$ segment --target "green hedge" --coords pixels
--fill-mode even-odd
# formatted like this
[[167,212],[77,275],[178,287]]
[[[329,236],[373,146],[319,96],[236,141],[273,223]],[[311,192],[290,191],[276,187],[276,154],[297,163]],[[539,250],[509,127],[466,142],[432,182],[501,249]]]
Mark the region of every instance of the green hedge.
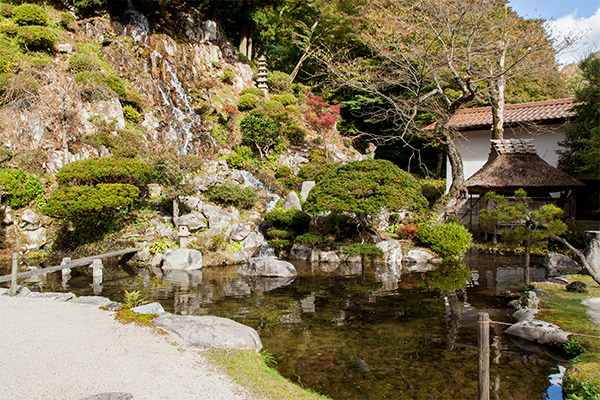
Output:
[[139,159],[125,158],[117,158],[110,157],[106,158],[95,158],[77,161],[64,166],[56,175],[57,182],[62,186],[89,185],[95,185],[101,183],[115,183],[130,184],[138,186],[142,186],[153,181],[155,177],[152,168]]
[[259,97],[254,94],[250,93],[246,93],[241,96],[238,102],[238,109],[241,111],[246,111],[254,109],[259,103]]
[[139,195],[139,189],[135,186],[127,184],[99,184],[95,187],[86,185],[80,186],[62,188],[54,192],[48,199],[46,205],[42,208],[42,212],[47,215],[60,219],[75,221],[82,219],[96,216],[100,216],[120,210],[130,205]]
[[44,187],[41,179],[34,175],[21,170],[13,169],[0,169],[0,185],[3,186],[5,194],[2,195],[2,203],[8,203],[11,207],[16,208],[24,207],[44,195]]
[[300,234],[307,232],[312,218],[306,213],[295,208],[288,210],[281,208],[275,208],[275,209],[267,213],[263,217],[264,221],[271,226],[280,228]]

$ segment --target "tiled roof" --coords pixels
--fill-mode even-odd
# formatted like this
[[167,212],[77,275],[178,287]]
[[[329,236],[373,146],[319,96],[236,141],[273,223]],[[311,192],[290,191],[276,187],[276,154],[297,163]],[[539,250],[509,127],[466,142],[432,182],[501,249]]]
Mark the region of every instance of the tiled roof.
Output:
[[[577,115],[572,109],[575,103],[573,98],[564,98],[566,99],[553,100],[525,103],[506,105],[504,115],[505,125],[524,123],[531,123],[563,119]],[[492,112],[491,107],[478,107],[480,108],[461,109],[450,119],[449,126],[457,129],[486,127],[490,127],[492,123]],[[433,124],[424,129],[433,129],[435,125]]]
[[533,139],[506,139],[502,140],[490,140],[492,144],[492,148],[499,154],[536,154],[536,151]]

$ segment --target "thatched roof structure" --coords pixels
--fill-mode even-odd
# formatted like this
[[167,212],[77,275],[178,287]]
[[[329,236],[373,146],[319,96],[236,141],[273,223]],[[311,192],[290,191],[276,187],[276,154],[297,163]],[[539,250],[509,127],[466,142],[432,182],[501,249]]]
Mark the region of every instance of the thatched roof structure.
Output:
[[494,191],[501,194],[512,194],[516,189],[523,188],[530,195],[545,195],[549,193],[562,191],[584,186],[580,181],[553,167],[547,163],[537,155],[532,139],[512,139],[508,140],[491,140],[492,146],[488,160],[484,166],[466,181],[466,186],[470,193],[477,194],[483,194],[489,191]]

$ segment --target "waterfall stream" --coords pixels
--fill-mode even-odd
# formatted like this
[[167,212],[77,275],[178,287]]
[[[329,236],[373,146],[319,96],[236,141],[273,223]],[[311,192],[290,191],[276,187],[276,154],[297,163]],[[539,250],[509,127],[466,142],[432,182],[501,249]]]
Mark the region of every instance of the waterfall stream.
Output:
[[[169,79],[165,82],[157,81],[157,87],[164,105],[172,110],[171,117],[167,123],[169,130],[169,139],[173,145],[179,145],[179,154],[186,155],[192,148],[192,142],[196,133],[201,133],[204,129],[203,122],[200,116],[196,114],[192,106],[193,102],[176,73],[176,69],[155,49],[151,54],[156,60],[160,60]],[[145,16],[134,9],[130,0],[127,1],[128,9],[125,13],[125,23],[123,33],[133,38],[136,42],[144,47],[148,47],[148,36],[151,32],[148,20]],[[210,135],[206,135],[212,143],[213,148],[218,148],[217,143]],[[144,69],[147,70],[147,61],[144,65]]]

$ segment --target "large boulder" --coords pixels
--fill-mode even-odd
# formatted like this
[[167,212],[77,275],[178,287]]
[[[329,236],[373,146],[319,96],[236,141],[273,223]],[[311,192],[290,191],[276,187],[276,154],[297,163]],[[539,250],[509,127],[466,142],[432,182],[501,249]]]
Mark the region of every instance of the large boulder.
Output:
[[400,243],[394,240],[389,240],[385,241],[382,241],[376,244],[377,247],[381,249],[384,253],[384,257],[385,263],[396,268],[401,267],[402,259],[402,249]]
[[231,227],[227,229],[226,234],[232,241],[241,241],[248,237],[252,231],[254,227],[254,223],[250,222],[245,223],[234,223]]
[[285,277],[296,276],[297,272],[294,266],[288,262],[274,258],[252,258],[236,272],[240,275],[247,276],[278,277]]
[[303,210],[300,203],[300,199],[295,191],[293,191],[288,194],[284,200],[282,205],[283,209],[288,210],[294,209],[295,208],[299,210]]
[[220,348],[233,349],[253,349],[257,351],[261,350],[263,346],[259,336],[253,328],[247,326],[226,318],[211,316],[185,316],[169,314],[167,313],[154,319],[153,323],[157,326],[168,331],[173,332],[180,336],[187,344],[195,348],[202,349]]
[[505,332],[510,335],[541,344],[554,345],[560,347],[566,343],[568,339],[569,333],[563,331],[556,325],[544,321],[536,320],[534,317],[539,310],[529,309],[523,309],[514,313],[513,317],[520,321],[508,328]]
[[206,229],[208,226],[206,218],[204,218],[202,214],[196,211],[192,211],[191,213],[183,215],[179,217],[174,219],[175,226],[187,225],[190,231],[192,232]]
[[210,229],[220,229],[225,230],[234,220],[234,215],[226,211],[219,207],[208,205],[203,205],[202,211],[208,220],[208,225]]
[[415,264],[432,262],[434,260],[434,256],[430,253],[424,250],[417,249],[415,250],[411,250],[406,254],[404,258],[404,262],[408,264]]
[[586,248],[584,253],[589,264],[591,268],[595,271],[600,271],[600,231],[584,231],[584,239],[586,243]]
[[544,259],[543,264],[547,271],[548,275],[552,277],[557,276],[569,274],[574,274],[580,272],[582,268],[579,264],[569,257],[562,254],[556,253],[548,253]]
[[246,260],[254,256],[260,249],[265,240],[263,236],[257,232],[253,231],[246,237],[242,243],[242,248],[241,252],[244,256]]
[[302,245],[294,244],[289,253],[288,259],[293,260],[310,261],[312,257],[313,250],[313,246],[307,245]]
[[202,253],[199,251],[191,249],[176,249],[178,250],[169,251],[164,254],[163,257],[162,269],[166,271],[169,270],[183,270],[188,271],[201,269],[203,265],[202,257]]
[[304,181],[302,184],[301,188],[300,197],[302,201],[306,201],[309,195],[311,190],[316,186],[316,182],[314,181]]

